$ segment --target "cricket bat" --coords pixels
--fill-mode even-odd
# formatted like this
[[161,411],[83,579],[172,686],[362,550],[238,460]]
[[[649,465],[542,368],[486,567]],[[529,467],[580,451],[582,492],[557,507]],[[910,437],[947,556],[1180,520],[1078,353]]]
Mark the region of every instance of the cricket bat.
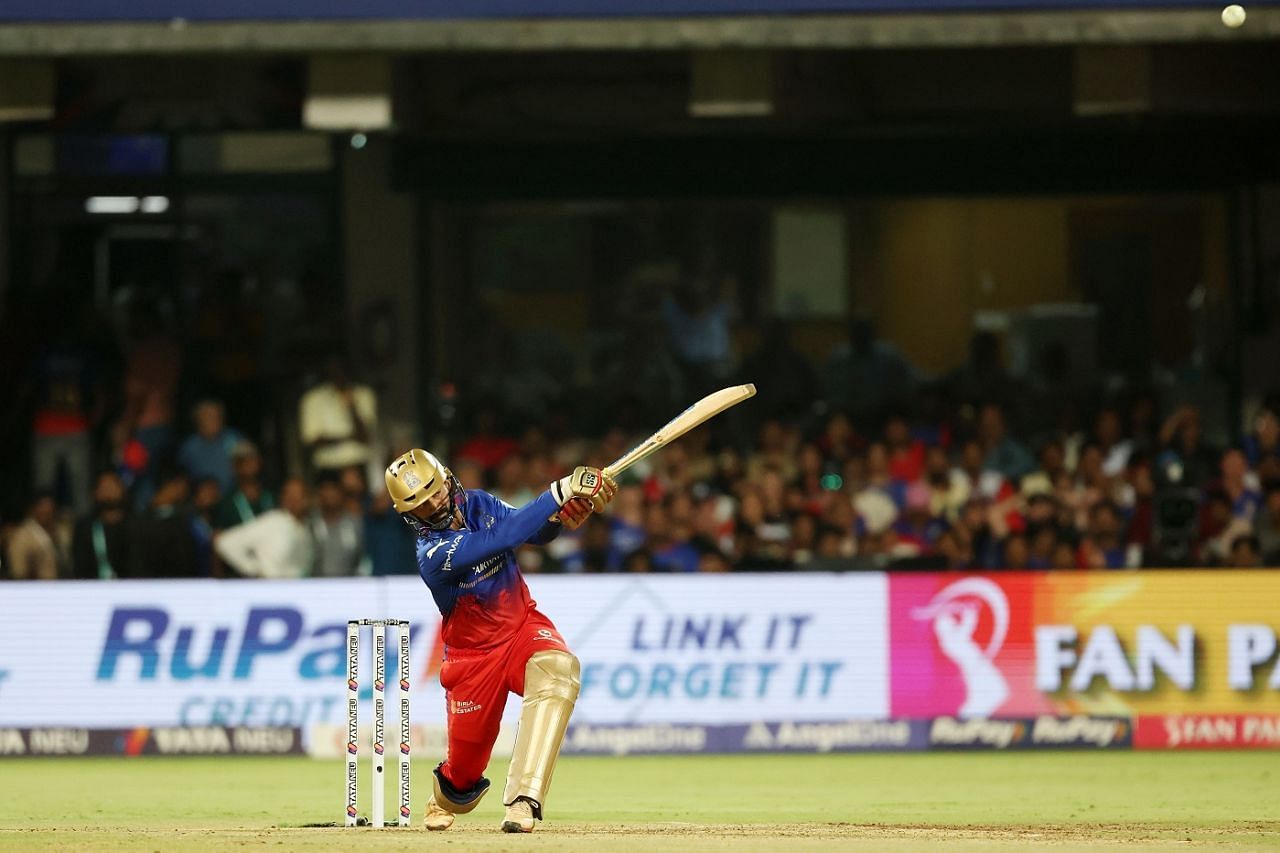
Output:
[[614,477],[715,416],[755,395],[756,389],[754,384],[749,383],[725,388],[708,395],[686,409],[649,437],[604,469],[606,476]]

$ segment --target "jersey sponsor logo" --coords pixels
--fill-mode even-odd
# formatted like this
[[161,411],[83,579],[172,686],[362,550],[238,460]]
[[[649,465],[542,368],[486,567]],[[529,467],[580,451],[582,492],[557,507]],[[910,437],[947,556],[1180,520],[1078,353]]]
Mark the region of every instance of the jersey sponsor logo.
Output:
[[456,715],[471,713],[480,711],[483,707],[481,703],[476,702],[469,700],[452,700],[450,704],[450,712]]
[[555,638],[552,632],[549,629],[543,628],[542,629],[538,629],[535,635],[536,639],[543,640],[554,640]]
[[505,554],[500,554],[486,560],[474,567],[473,572],[476,576],[472,580],[461,583],[460,587],[469,589],[473,588],[502,569],[505,561]]
[[454,555],[455,555],[460,544],[463,539],[463,535],[459,533],[452,541],[445,553],[445,560],[442,568],[447,571],[452,569],[451,562]]
[[431,559],[437,550],[445,544],[445,540],[442,539],[427,550],[425,555],[427,559]]

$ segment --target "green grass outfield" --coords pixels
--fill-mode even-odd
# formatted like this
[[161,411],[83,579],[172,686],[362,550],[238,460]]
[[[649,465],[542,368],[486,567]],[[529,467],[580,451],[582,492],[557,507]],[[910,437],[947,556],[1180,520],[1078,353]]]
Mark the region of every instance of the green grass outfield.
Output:
[[[1034,843],[1065,850],[1127,845],[1149,850],[1194,847],[1280,850],[1280,753],[1025,753],[566,758],[559,767],[547,821],[531,836],[506,836],[497,831],[501,809],[495,792],[447,833],[429,835],[418,828],[431,764],[414,764],[414,830],[307,828],[306,824],[337,821],[342,812],[343,776],[341,762],[296,758],[32,758],[0,760],[0,848],[194,850],[269,845],[275,849],[405,849],[438,846],[448,850],[772,850],[932,850],[944,843],[966,849],[1019,849]],[[506,767],[495,762],[490,774],[499,789]],[[361,763],[362,783],[370,772],[367,760]]]

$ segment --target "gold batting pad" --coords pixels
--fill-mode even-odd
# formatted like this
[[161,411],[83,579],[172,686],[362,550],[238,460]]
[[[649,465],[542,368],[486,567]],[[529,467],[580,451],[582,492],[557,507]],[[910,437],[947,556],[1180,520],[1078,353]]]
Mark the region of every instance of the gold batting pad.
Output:
[[532,655],[526,665],[524,694],[519,724],[503,798],[504,805],[511,805],[521,796],[532,800],[534,816],[541,820],[543,803],[548,790],[570,716],[580,689],[580,664],[576,657],[564,651],[550,650]]

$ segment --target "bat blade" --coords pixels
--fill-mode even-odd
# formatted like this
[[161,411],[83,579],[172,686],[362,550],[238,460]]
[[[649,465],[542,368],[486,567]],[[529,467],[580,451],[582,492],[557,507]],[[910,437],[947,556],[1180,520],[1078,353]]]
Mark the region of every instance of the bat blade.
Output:
[[749,383],[725,388],[706,396],[683,411],[655,433],[605,468],[606,475],[614,477],[673,441],[719,414],[755,395],[756,391],[754,384]]

